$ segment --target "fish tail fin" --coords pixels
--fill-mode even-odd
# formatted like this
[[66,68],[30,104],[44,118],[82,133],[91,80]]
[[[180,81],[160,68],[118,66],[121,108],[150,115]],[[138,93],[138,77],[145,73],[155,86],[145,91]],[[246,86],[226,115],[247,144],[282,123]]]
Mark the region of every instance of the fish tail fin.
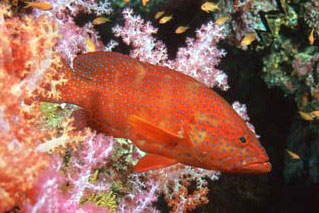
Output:
[[27,8],[32,7],[32,3],[34,2],[28,1],[30,2],[25,2],[26,4],[27,5],[23,8]]

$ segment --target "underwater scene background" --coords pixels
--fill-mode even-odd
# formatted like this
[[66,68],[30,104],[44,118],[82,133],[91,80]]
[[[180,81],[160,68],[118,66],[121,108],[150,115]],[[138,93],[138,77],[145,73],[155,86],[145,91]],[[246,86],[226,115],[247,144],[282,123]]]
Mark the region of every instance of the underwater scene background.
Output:
[[[0,212],[315,212],[319,211],[319,11],[319,1],[315,0],[96,0],[49,0],[43,1],[1,0],[0,8]],[[129,139],[116,137],[116,134],[106,134],[98,128],[105,124],[95,124],[93,117],[106,116],[93,105],[89,116],[83,113],[82,105],[63,100],[67,93],[63,88],[69,82],[67,70],[78,69],[76,63],[83,54],[94,54],[99,51],[118,52],[148,64],[167,67],[189,76],[219,94],[229,103],[259,140],[268,155],[272,168],[270,172],[260,174],[237,172],[231,173],[205,169],[205,166],[194,167],[183,163],[137,172],[134,167],[145,154]],[[95,101],[94,94],[86,94],[83,88],[69,93],[72,98]],[[94,82],[93,89],[102,83],[84,75],[85,82]],[[147,91],[152,90],[157,82],[153,81],[143,87]],[[40,96],[42,100],[61,100],[54,103],[38,101]],[[147,96],[150,100],[157,95],[155,91]],[[218,122],[225,123],[231,118],[225,117]],[[146,134],[149,126],[145,125],[141,132]],[[114,58],[117,64],[121,65],[120,58]],[[200,108],[214,108],[207,104]],[[141,99],[143,105],[149,100]],[[117,128],[115,123],[107,125]],[[161,134],[161,139],[169,139]],[[224,152],[234,152],[233,148]],[[233,163],[238,163],[234,157]]]

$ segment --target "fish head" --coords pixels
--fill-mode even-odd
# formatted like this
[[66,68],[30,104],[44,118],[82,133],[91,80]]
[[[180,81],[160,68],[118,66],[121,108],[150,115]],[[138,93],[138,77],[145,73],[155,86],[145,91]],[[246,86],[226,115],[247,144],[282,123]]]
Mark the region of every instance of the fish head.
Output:
[[202,113],[198,113],[190,127],[189,135],[193,148],[194,154],[203,165],[203,168],[222,171],[222,172],[239,173],[263,173],[270,172],[271,168],[267,154],[254,133],[250,130],[246,124],[234,110],[229,106],[231,108],[231,112],[221,112],[217,115],[223,115],[221,116],[211,115]]

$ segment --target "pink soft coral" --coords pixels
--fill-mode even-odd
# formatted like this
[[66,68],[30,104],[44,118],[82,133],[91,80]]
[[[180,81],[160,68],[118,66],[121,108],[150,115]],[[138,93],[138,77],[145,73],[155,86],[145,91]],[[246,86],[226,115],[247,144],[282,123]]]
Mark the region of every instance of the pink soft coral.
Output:
[[196,39],[190,38],[186,39],[186,47],[180,48],[177,53],[177,56],[175,60],[168,60],[167,49],[163,42],[158,40],[152,35],[157,33],[157,29],[137,15],[133,15],[133,10],[128,8],[123,11],[125,22],[124,26],[117,26],[113,28],[113,32],[117,37],[121,37],[126,44],[132,46],[131,56],[145,62],[166,66],[191,76],[209,87],[217,86],[223,90],[227,90],[229,87],[227,83],[227,75],[220,70],[216,68],[222,57],[226,54],[225,51],[217,48],[217,43],[224,38],[223,28],[222,27],[211,22],[201,26],[201,28],[196,31]]
[[[53,158],[50,164],[50,168],[46,171],[43,174],[39,179],[38,183],[33,189],[33,193],[32,202],[27,204],[23,208],[25,212],[52,212],[56,213],[63,212],[106,212],[106,208],[99,208],[93,204],[80,205],[80,201],[87,192],[100,192],[109,190],[109,186],[106,182],[91,183],[90,178],[94,170],[103,165],[105,160],[108,159],[112,149],[113,141],[113,137],[107,137],[101,134],[97,135],[93,132],[73,154],[69,163],[71,168],[63,168],[66,170],[66,174],[62,174],[61,169],[61,160],[58,158]],[[65,188],[64,193],[62,190],[65,184]],[[69,186],[69,190],[66,186],[67,183]]]

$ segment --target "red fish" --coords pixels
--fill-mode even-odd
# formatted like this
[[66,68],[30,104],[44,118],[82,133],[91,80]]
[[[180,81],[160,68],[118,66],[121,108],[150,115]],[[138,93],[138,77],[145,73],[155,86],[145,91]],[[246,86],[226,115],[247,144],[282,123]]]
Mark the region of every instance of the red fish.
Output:
[[69,67],[63,68],[69,81],[64,85],[57,88],[62,93],[61,100],[53,100],[44,97],[41,101],[64,102],[78,105],[89,112],[95,129],[109,135],[122,138],[129,138],[139,148],[147,153],[135,166],[134,171],[139,172],[166,167],[178,163],[213,170],[238,173],[265,173],[271,170],[268,156],[258,140],[245,123],[227,102],[208,87],[188,76],[165,67],[148,64],[118,53],[110,52],[91,52],[76,57],[73,63],[73,70]]

